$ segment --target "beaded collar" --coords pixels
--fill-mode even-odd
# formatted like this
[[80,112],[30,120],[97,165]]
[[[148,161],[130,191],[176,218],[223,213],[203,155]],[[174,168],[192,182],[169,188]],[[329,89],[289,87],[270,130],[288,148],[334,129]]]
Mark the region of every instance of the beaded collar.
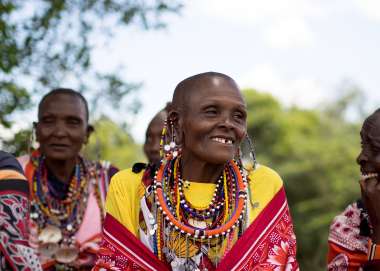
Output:
[[183,190],[187,183],[181,178],[181,157],[168,156],[161,164],[156,172],[153,183],[154,199],[156,206],[156,220],[151,218],[155,230],[153,243],[154,245],[154,251],[161,260],[162,252],[168,251],[165,242],[170,242],[170,239],[165,241],[165,236],[174,231],[181,237],[188,239],[193,239],[195,243],[204,240],[209,243],[209,248],[211,242],[220,244],[220,240],[228,239],[230,234],[240,236],[243,232],[246,225],[247,213],[246,209],[247,201],[247,181],[246,177],[238,163],[233,160],[229,161],[225,166],[223,172],[217,181],[211,202],[207,206],[200,208],[191,204],[186,198]]
[[[61,263],[70,263],[77,259],[79,252],[76,242],[75,236],[79,228],[82,223],[87,206],[91,183],[96,184],[96,165],[78,156],[78,161],[75,167],[73,176],[68,185],[68,190],[65,196],[62,191],[58,191],[56,186],[53,186],[50,179],[51,175],[45,165],[45,157],[36,151],[31,155],[31,160],[35,168],[32,181],[31,190],[31,205],[30,218],[34,221],[37,226],[37,230],[38,240],[34,240],[38,245],[39,252],[45,257],[54,258]],[[94,184],[94,192],[103,219],[103,213],[99,188]]]

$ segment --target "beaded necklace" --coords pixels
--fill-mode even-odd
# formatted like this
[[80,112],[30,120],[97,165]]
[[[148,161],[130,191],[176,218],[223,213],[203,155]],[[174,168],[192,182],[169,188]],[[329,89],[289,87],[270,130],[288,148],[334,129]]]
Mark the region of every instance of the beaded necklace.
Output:
[[36,168],[33,178],[31,196],[31,207],[30,218],[38,225],[38,245],[40,253],[46,257],[54,258],[61,263],[70,263],[78,257],[79,251],[76,244],[75,235],[82,223],[87,206],[91,183],[92,185],[94,194],[100,210],[102,221],[104,218],[104,211],[102,207],[99,188],[96,182],[98,177],[96,172],[96,165],[89,162],[80,157],[78,162],[75,166],[73,176],[69,183],[67,192],[64,198],[56,198],[59,193],[51,184],[48,179],[48,173],[45,164],[45,157],[38,155],[31,158]]
[[[208,242],[208,250],[211,242],[220,244],[225,240],[230,244],[226,246],[227,251],[232,242],[232,236],[240,236],[244,230],[246,223],[247,180],[242,170],[237,162],[233,160],[229,161],[224,168],[223,172],[217,182],[215,188],[212,198],[209,204],[201,208],[194,206],[186,200],[184,192],[184,187],[186,183],[181,177],[181,157],[168,156],[161,164],[155,175],[153,183],[153,188],[156,207],[153,211],[156,215],[157,225],[155,233],[153,237],[153,249],[156,255],[161,259],[163,252],[168,252],[167,244],[172,242],[173,233],[176,232],[175,239],[186,239],[186,254],[188,256],[190,244],[188,240],[192,239],[194,245],[198,242]],[[180,255],[184,256],[183,248],[178,249]],[[189,222],[197,220],[196,224]],[[208,254],[206,249],[204,254]]]
[[33,179],[31,212],[30,216],[38,225],[40,229],[44,229],[48,225],[57,227],[61,230],[63,237],[62,242],[68,245],[71,245],[75,243],[74,236],[82,221],[88,197],[88,180],[85,176],[84,171],[84,161],[81,159],[79,163],[76,164],[73,177],[70,182],[68,191],[66,197],[63,199],[59,199],[53,196],[51,185],[49,185],[47,169],[44,165],[44,157],[40,157],[37,165],[37,169],[34,175]]

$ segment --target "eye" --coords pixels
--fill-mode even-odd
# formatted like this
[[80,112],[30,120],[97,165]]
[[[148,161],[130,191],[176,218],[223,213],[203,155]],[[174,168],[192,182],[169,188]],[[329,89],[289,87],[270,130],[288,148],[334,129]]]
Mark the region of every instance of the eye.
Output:
[[81,120],[80,120],[76,118],[69,118],[67,121],[68,124],[73,125],[79,125],[81,124]]
[[218,112],[216,108],[214,107],[207,107],[204,111],[205,114],[209,116],[213,116],[218,114]]
[[240,111],[236,111],[233,116],[235,117],[233,118],[239,121],[245,121],[246,119],[246,114]]
[[43,117],[41,120],[42,123],[45,124],[50,124],[54,122],[55,120],[55,118],[51,117]]

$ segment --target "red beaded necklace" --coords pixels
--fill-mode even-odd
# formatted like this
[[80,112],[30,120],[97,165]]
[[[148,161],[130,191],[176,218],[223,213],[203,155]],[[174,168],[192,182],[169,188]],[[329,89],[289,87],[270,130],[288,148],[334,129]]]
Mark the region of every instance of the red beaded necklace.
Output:
[[[246,189],[247,185],[247,181],[245,176],[242,171],[234,160],[229,161],[227,165],[230,169],[232,173],[231,178],[235,180],[237,190],[235,194],[237,199],[235,206],[231,213],[232,215],[223,223],[214,228],[208,227],[204,229],[188,225],[182,220],[180,215],[174,213],[174,206],[176,206],[175,197],[173,191],[176,187],[172,187],[172,189],[166,187],[171,182],[167,181],[172,178],[172,171],[169,165],[176,159],[181,159],[178,157],[168,156],[157,171],[154,180],[154,191],[157,204],[165,219],[174,229],[182,234],[196,238],[204,239],[206,238],[210,239],[219,237],[228,234],[243,222],[245,207],[246,207],[247,193]],[[179,182],[177,173],[173,175],[177,180],[173,183],[177,186]],[[229,193],[225,192],[225,197],[227,197]],[[168,189],[165,194],[165,189]],[[229,199],[225,198],[226,202]]]

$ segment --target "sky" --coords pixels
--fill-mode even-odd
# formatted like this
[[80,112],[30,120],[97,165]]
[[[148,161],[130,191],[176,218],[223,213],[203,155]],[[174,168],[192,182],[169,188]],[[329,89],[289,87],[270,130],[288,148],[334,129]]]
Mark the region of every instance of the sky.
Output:
[[144,82],[139,94],[143,106],[138,115],[132,122],[132,134],[138,142],[143,142],[145,130],[150,119],[170,100],[176,84],[189,76],[206,71],[215,71],[225,73],[235,79],[241,88],[249,87],[271,93],[286,105],[296,105],[308,108],[314,107],[334,98],[343,82],[350,82],[357,85],[365,91],[369,107],[374,108],[380,105],[380,77],[378,71],[380,60],[380,0],[265,0],[194,0],[187,1],[180,15],[167,17],[168,28],[164,30],[144,32],[137,28],[132,28],[116,33],[112,44],[104,45],[100,44],[95,52],[95,65],[105,70],[114,69],[122,62],[126,67],[126,78]]
[[169,27],[158,31],[144,31],[134,26],[116,31],[111,41],[97,40],[95,44],[93,59],[98,71],[112,71],[121,66],[125,67],[123,73],[128,80],[144,83],[138,93],[142,106],[138,115],[132,119],[115,114],[113,118],[117,121],[129,120],[131,124],[131,132],[137,142],[143,143],[145,130],[151,118],[171,99],[174,88],[182,80],[194,74],[209,71],[221,72],[233,77],[241,88],[252,88],[271,93],[286,105],[295,105],[308,108],[315,107],[335,98],[343,81],[354,83],[364,90],[370,110],[380,106],[380,77],[378,71],[380,60],[380,1],[375,0],[223,0],[194,0],[186,2],[181,14],[164,17]]

